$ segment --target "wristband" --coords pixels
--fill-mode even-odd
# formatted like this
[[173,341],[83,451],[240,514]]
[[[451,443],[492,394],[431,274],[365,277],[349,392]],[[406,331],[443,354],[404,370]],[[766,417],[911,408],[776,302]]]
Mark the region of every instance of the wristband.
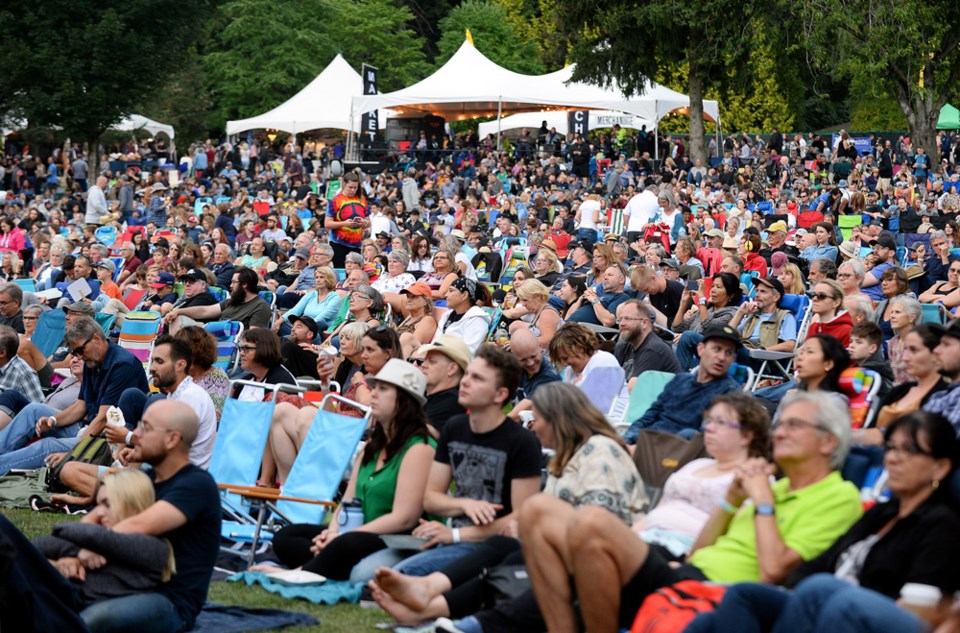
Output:
[[126,446],[132,446],[131,440],[133,435],[133,431],[128,431],[124,442]]
[[52,425],[51,423],[52,428],[59,428],[57,418],[54,416],[50,416],[50,418],[52,422]]
[[452,536],[453,544],[461,544],[461,536],[459,528],[452,528]]
[[735,515],[740,509],[731,504],[725,499],[721,499],[719,503],[719,507],[725,512],[731,515]]

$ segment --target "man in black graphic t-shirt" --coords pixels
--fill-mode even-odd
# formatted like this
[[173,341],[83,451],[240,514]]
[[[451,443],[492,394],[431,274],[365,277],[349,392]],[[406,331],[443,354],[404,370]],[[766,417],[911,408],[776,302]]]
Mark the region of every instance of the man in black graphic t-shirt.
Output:
[[[398,571],[409,575],[424,576],[471,551],[477,543],[499,533],[526,499],[540,490],[540,445],[533,433],[506,418],[502,411],[503,405],[513,397],[520,380],[521,367],[513,355],[492,346],[483,346],[469,365],[460,386],[459,401],[471,414],[451,418],[442,430],[424,498],[424,511],[435,515],[453,518],[453,528],[435,521],[422,524],[412,534],[429,539],[424,548],[440,545],[407,559],[394,568]],[[451,482],[455,482],[455,495],[448,495]]]

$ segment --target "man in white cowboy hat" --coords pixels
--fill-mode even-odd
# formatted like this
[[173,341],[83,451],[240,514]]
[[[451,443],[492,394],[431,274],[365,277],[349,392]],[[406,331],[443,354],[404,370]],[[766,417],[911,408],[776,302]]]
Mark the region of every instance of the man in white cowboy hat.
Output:
[[472,358],[470,350],[462,340],[454,336],[440,335],[435,342],[420,347],[416,353],[416,358],[410,361],[419,365],[426,379],[426,401],[424,411],[431,425],[439,432],[451,417],[466,413],[466,409],[459,403],[459,384]]

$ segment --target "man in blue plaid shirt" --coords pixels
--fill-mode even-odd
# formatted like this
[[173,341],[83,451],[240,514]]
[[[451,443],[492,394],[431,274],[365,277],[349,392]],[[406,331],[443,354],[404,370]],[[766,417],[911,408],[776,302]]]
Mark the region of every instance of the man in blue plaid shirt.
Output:
[[43,395],[37,373],[21,358],[17,354],[20,342],[17,332],[10,326],[0,325],[0,391],[11,390],[19,392],[30,402],[43,402]]

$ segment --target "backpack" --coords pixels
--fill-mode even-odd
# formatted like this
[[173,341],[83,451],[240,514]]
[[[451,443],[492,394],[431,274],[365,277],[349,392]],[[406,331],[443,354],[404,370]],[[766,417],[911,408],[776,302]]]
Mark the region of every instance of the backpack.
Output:
[[631,628],[629,633],[680,633],[699,614],[713,611],[719,604],[723,597],[726,587],[694,580],[684,580],[658,590],[648,596],[643,602]]

